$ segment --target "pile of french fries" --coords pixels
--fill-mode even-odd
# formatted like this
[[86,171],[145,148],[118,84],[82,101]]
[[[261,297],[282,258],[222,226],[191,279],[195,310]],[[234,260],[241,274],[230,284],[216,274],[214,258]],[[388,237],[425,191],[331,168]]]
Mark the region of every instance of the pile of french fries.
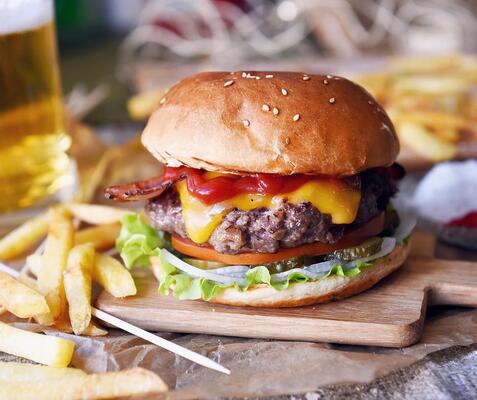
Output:
[[408,58],[392,60],[386,70],[353,78],[371,92],[384,107],[395,124],[400,140],[404,147],[426,159],[434,162],[461,157],[459,147],[464,143],[477,142],[477,58],[469,56],[460,56],[423,58]]
[[[0,239],[0,261],[8,261],[23,256],[35,245],[43,241],[35,252],[27,257],[18,279],[0,270],[0,313],[8,312],[19,318],[33,319],[40,325],[63,332],[89,336],[107,335],[107,331],[92,321],[92,286],[94,281],[115,297],[124,297],[136,294],[136,287],[130,272],[115,258],[100,251],[113,248],[120,229],[119,220],[125,211],[117,208],[97,205],[79,204],[66,204],[57,206],[27,222]],[[81,398],[96,399],[139,394],[164,392],[167,388],[160,378],[151,372],[139,368],[111,373],[88,375],[80,370],[67,368],[73,357],[75,345],[73,341],[59,337],[22,330],[10,324],[0,322],[0,351],[28,359],[43,365],[29,365],[10,363],[0,363],[0,398],[71,399]],[[86,223],[88,227],[77,229]]]

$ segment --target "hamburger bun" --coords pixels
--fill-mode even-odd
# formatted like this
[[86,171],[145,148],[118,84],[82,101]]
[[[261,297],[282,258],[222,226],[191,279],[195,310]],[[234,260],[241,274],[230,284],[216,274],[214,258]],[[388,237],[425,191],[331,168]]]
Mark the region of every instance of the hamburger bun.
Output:
[[277,291],[273,288],[264,284],[254,286],[243,292],[234,288],[228,288],[216,295],[210,302],[238,306],[269,307],[278,308],[302,306],[327,302],[346,298],[366,290],[397,269],[405,262],[410,250],[410,244],[402,242],[390,254],[374,262],[372,266],[363,270],[359,275],[352,277],[332,276],[312,282],[304,282],[292,284],[286,289],[282,291]]
[[174,167],[185,165],[194,168],[233,173],[316,174],[331,176],[349,176],[370,168],[391,165],[395,160],[399,150],[399,145],[392,123],[385,112],[369,93],[356,84],[344,78],[334,76],[310,75],[288,72],[207,72],[192,76],[178,83],[170,89],[151,116],[142,136],[142,143],[161,162]]

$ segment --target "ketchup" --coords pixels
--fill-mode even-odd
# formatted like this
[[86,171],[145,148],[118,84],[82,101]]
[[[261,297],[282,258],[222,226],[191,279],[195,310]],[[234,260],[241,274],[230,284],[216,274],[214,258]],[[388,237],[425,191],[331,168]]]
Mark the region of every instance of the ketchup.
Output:
[[288,193],[294,191],[304,184],[316,178],[315,176],[299,174],[286,176],[267,174],[262,173],[243,176],[230,174],[216,177],[207,180],[205,176],[206,171],[185,167],[174,168],[166,166],[163,177],[164,180],[173,180],[186,179],[188,191],[195,197],[199,199],[204,203],[209,205],[220,202],[244,193],[251,194],[276,195],[282,193]]
[[450,226],[454,226],[470,228],[476,228],[477,230],[477,211],[472,211],[462,217],[455,219],[451,221],[446,225]]

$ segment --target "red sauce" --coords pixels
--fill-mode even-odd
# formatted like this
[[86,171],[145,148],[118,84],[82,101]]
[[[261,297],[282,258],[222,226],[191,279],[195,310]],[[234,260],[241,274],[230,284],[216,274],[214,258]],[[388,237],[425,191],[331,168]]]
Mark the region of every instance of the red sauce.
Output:
[[[241,194],[252,194],[275,195],[283,193],[289,193],[297,189],[307,182],[319,178],[315,175],[296,174],[283,176],[279,175],[258,173],[249,175],[239,175],[229,174],[208,179],[205,176],[207,171],[185,167],[174,168],[172,167],[166,167],[164,171],[163,180],[168,181],[187,179],[187,187],[190,193],[204,203],[209,205],[223,201]],[[389,167],[376,168],[375,170],[379,173],[388,175],[392,179],[400,179],[404,174],[404,169],[396,163]],[[344,182],[337,178],[327,178],[326,179],[333,179],[337,182]]]
[[450,226],[456,226],[470,228],[477,228],[477,211],[472,211],[462,217],[456,219],[451,221],[446,225]]
[[282,193],[288,193],[294,191],[307,182],[316,178],[315,176],[299,174],[286,176],[267,174],[255,174],[243,176],[230,174],[225,176],[218,176],[207,180],[205,176],[206,171],[185,167],[174,168],[166,166],[163,177],[164,180],[171,180],[184,178],[187,179],[187,188],[191,194],[206,204],[214,204],[228,199],[240,194],[248,193],[270,195],[276,195]]

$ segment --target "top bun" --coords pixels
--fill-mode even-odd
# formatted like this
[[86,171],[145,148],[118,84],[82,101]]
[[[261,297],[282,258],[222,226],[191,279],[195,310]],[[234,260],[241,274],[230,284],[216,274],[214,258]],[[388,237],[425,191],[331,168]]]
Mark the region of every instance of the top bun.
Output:
[[331,176],[348,176],[370,168],[391,165],[395,160],[400,147],[392,123],[382,108],[369,93],[355,83],[340,77],[287,72],[240,72],[210,72],[197,74],[181,81],[170,89],[150,118],[142,136],[142,143],[161,162],[174,167],[184,165],[205,170],[237,173],[310,174],[321,174]]

